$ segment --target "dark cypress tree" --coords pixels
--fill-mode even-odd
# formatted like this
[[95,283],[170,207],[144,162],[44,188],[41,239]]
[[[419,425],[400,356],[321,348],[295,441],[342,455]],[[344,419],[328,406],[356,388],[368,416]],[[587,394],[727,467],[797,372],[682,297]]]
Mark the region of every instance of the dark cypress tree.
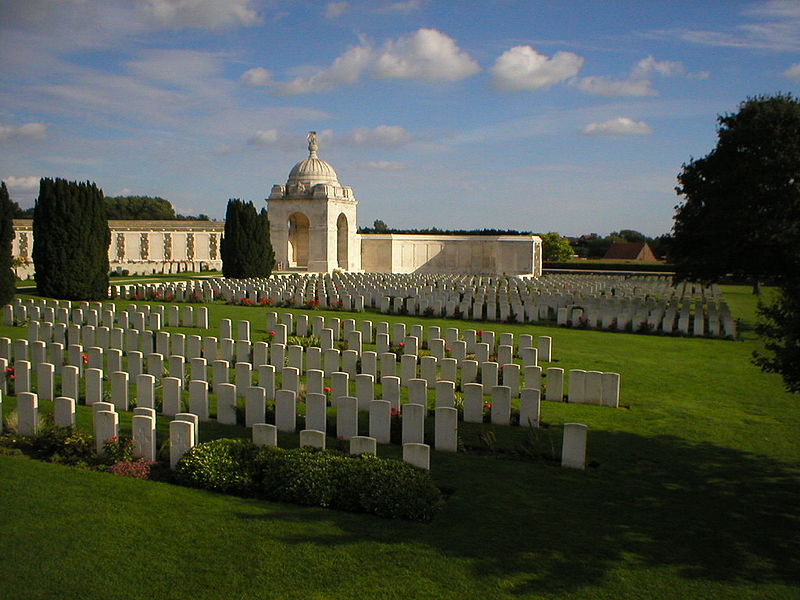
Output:
[[8,304],[13,298],[16,290],[16,278],[13,269],[12,244],[14,235],[13,230],[13,215],[15,211],[15,205],[10,198],[4,181],[0,185],[0,305]]
[[34,244],[32,254],[38,291],[42,295],[57,298],[80,300],[100,300],[107,297],[109,268],[108,253],[110,234],[106,217],[105,203],[102,191],[93,183],[68,182],[62,179],[41,179],[40,192],[34,208],[33,226]]
[[262,247],[263,251],[259,264],[259,268],[262,273],[261,277],[268,277],[271,273],[274,267],[275,260],[274,253],[271,243],[269,222],[267,209],[263,207],[259,215],[259,220],[261,228],[259,234],[265,241]]
[[251,202],[244,202],[238,199],[230,199],[226,211],[225,228],[220,250],[223,263],[223,276],[233,278],[268,277],[274,263],[274,255],[269,239],[269,232],[266,211],[259,215]]
[[242,262],[244,252],[242,246],[243,236],[241,231],[242,227],[240,222],[243,204],[240,199],[229,199],[226,210],[224,234],[220,244],[220,252],[223,265],[223,275],[228,278],[244,278],[245,266]]

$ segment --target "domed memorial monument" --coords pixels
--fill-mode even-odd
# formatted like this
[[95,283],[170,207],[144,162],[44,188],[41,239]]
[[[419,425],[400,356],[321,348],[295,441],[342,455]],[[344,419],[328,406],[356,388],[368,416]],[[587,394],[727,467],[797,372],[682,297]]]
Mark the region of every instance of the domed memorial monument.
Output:
[[[383,273],[437,273],[491,275],[541,275],[541,238],[531,235],[357,234],[357,203],[352,188],[341,185],[333,167],[317,155],[318,148],[316,134],[310,131],[307,138],[309,155],[291,169],[286,185],[273,185],[268,201],[271,240],[276,258],[276,270],[293,270],[313,272],[330,272],[336,269]],[[213,221],[109,221],[112,242],[109,247],[109,262],[112,270],[141,274],[220,269],[222,265],[219,249],[225,223]],[[32,276],[33,272],[30,250],[34,243],[31,219],[15,219],[12,255],[22,260],[16,274],[21,277]]]
[[286,185],[273,185],[268,201],[271,240],[276,258],[276,269],[290,269],[313,272],[328,272],[335,270],[398,273],[443,273],[531,275],[541,275],[541,238],[533,235],[473,235],[357,234],[357,203],[352,188],[341,185],[333,167],[317,155],[318,146],[315,132],[309,132],[308,139],[309,156],[291,169]]
[[340,184],[336,173],[332,166],[317,156],[318,147],[315,132],[309,132],[308,137],[309,156],[295,165],[291,170],[286,185],[273,185],[268,201],[269,205],[270,235],[276,258],[276,268],[305,270],[315,272],[328,272],[337,268],[349,271],[361,270],[361,252],[356,222],[356,210],[357,202],[351,188]]

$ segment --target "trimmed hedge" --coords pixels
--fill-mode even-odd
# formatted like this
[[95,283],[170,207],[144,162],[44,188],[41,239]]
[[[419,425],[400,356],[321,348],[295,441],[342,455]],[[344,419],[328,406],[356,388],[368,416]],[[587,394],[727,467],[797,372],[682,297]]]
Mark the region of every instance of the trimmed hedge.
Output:
[[427,472],[403,462],[379,458],[373,455],[350,456],[337,451],[307,448],[291,449],[264,446],[260,448],[247,439],[218,439],[192,447],[177,464],[176,478],[182,484],[231,494],[256,497],[268,500],[334,508],[354,512],[364,512],[387,518],[398,518],[416,521],[430,521],[442,504],[442,495]]
[[547,271],[557,271],[564,270],[573,271],[577,270],[598,271],[642,272],[674,273],[675,269],[674,265],[661,263],[657,264],[649,263],[615,263],[593,262],[575,262],[543,262],[543,269]]

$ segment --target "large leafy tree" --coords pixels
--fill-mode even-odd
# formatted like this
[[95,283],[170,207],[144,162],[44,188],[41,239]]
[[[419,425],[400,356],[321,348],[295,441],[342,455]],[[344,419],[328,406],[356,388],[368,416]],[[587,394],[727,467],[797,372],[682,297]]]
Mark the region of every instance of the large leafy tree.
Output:
[[760,303],[758,331],[764,342],[764,351],[755,354],[755,362],[766,371],[782,374],[788,390],[800,391],[800,101],[789,95],[780,94],[775,96],[751,98],[741,104],[737,113],[719,118],[718,141],[714,150],[707,156],[684,165],[677,190],[686,200],[677,207],[671,253],[680,278],[714,282],[728,273],[752,279],[757,293],[759,281],[770,281],[780,288],[774,303]]
[[266,211],[259,215],[251,202],[244,202],[238,199],[230,199],[227,205],[224,234],[220,248],[223,265],[223,276],[233,278],[262,277],[269,276],[274,265],[274,256],[269,237],[269,228]]
[[779,283],[800,269],[800,106],[800,102],[789,94],[749,98],[740,105],[738,112],[718,117],[718,139],[716,147],[706,156],[683,165],[676,191],[685,199],[676,207],[671,254],[679,279],[713,282],[728,274],[752,280],[757,293],[758,282],[767,280]]
[[549,233],[538,234],[542,241],[542,248],[543,260],[547,262],[559,262],[567,260],[572,256],[574,252],[568,240],[556,232],[547,232]]
[[103,193],[93,182],[79,183],[58,179],[41,179],[40,192],[34,208],[33,223],[34,244],[32,254],[38,291],[44,296],[76,300],[100,300],[107,297],[109,274],[108,252],[110,240]]
[[764,351],[754,353],[755,363],[765,371],[782,374],[787,391],[800,392],[800,285],[796,282],[785,282],[781,288],[775,301],[770,304],[760,304],[759,309],[760,320],[755,329],[764,342]]
[[12,300],[16,292],[15,276],[13,268],[12,245],[14,235],[13,227],[14,210],[20,208],[11,201],[5,182],[0,182],[0,305],[6,304]]

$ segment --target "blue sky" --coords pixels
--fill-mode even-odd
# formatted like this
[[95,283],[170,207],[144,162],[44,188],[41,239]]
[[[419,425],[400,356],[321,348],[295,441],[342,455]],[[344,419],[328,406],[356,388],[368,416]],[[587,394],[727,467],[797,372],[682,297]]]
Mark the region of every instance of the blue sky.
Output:
[[162,195],[180,212],[222,218],[228,198],[237,197],[263,206],[272,184],[284,183],[293,164],[306,156],[306,132],[318,131],[321,157],[334,165],[342,184],[353,187],[359,203],[359,226],[381,219],[393,227],[508,228],[575,235],[632,228],[653,236],[669,231],[677,197],[673,190],[681,164],[714,148],[716,115],[731,112],[748,96],[800,91],[800,1],[705,1],[583,2],[389,0],[317,2],[294,0],[0,0],[0,174],[21,206],[32,206],[42,176],[94,181],[108,194]]

